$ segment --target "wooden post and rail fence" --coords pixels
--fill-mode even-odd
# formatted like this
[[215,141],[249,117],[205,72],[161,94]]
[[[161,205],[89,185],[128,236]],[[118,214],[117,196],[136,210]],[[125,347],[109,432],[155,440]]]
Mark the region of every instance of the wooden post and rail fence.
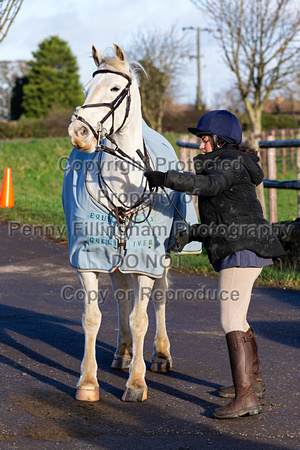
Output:
[[[300,129],[298,130],[279,130],[279,134],[273,131],[267,133],[263,132],[259,138],[260,155],[262,168],[266,177],[263,182],[265,188],[269,189],[268,195],[269,201],[269,222],[277,222],[277,189],[288,189],[297,190],[297,217],[300,217]],[[199,139],[195,136],[190,137],[187,135],[182,135],[176,143],[180,148],[180,154],[179,158],[183,165],[183,171],[193,171],[193,158],[197,155],[199,148]],[[280,155],[282,164],[281,170],[284,175],[287,169],[287,163],[289,163],[289,169],[294,170],[296,165],[296,179],[292,180],[281,181],[277,180],[277,167],[276,163],[278,154]],[[249,139],[257,138],[254,134],[250,134]],[[275,139],[279,135],[280,140]],[[289,153],[289,158],[286,157]]]

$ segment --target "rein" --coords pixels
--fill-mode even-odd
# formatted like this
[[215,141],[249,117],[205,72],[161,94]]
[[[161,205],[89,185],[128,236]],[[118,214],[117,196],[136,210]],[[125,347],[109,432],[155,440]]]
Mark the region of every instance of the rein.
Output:
[[[142,205],[147,198],[149,198],[148,194],[146,195],[146,184],[144,188],[143,192],[141,196],[132,206],[128,207],[126,205],[117,195],[106,182],[103,176],[101,168],[101,164],[100,163],[98,174],[99,185],[106,199],[112,204],[116,211],[122,212],[122,216],[126,217],[126,213],[131,211]],[[112,193],[113,197],[116,197],[119,202],[123,206],[117,207],[113,202],[107,195],[105,191],[102,186],[102,182],[108,190]],[[144,149],[145,155],[143,158],[149,159],[146,148],[144,143]],[[135,167],[140,168],[145,171],[146,170],[140,165]],[[145,220],[146,220],[150,214],[152,208],[151,206],[150,211]],[[142,154],[139,149],[137,152],[139,152]],[[115,156],[114,152],[111,153]],[[142,223],[140,222],[134,222],[137,223]]]
[[[110,73],[122,76],[128,81],[126,86],[112,102],[108,103],[95,103],[83,105],[80,109],[91,108],[107,107],[111,110],[97,123],[98,128],[97,130],[86,120],[81,116],[75,113],[75,118],[85,124],[92,132],[97,142],[96,152],[103,151],[116,157],[130,164],[140,170],[145,171],[145,168],[122,150],[111,136],[114,133],[119,131],[124,126],[129,114],[131,101],[130,88],[132,80],[128,75],[122,72],[117,72],[107,69],[99,69],[93,73],[93,78],[98,74]],[[114,207],[118,221],[125,221],[127,217],[126,213],[128,213],[142,204],[147,196],[145,196],[146,184],[144,188],[144,191],[140,199],[135,204],[130,207],[127,207],[124,202],[121,201],[116,194],[105,181],[100,170],[99,172],[99,185],[105,197]],[[120,127],[115,132],[114,127],[114,115],[115,111],[122,103],[126,98],[127,100],[126,108],[123,121]],[[119,202],[122,206],[118,208],[108,196],[102,186],[103,183],[107,190],[111,192],[113,196],[117,198]],[[104,128],[103,123],[112,115],[112,125],[109,132]],[[114,151],[102,143],[104,139],[109,140],[115,147]],[[148,158],[145,146],[144,144],[145,157]],[[131,223],[132,218],[131,216],[130,221]],[[147,216],[145,220],[149,217]]]
[[[110,110],[97,124],[99,128],[97,132],[82,116],[75,114],[75,118],[80,121],[87,125],[92,132],[97,141],[98,146],[101,140],[110,135],[120,130],[124,125],[129,114],[130,108],[131,98],[130,91],[130,87],[132,83],[132,79],[126,74],[122,72],[116,72],[112,70],[106,69],[102,69],[94,72],[93,75],[93,79],[97,74],[104,73],[110,73],[114,74],[119,75],[127,79],[128,82],[126,86],[120,93],[112,102],[108,103],[99,103],[89,104],[83,105],[80,109],[91,108],[104,107],[108,107]],[[119,128],[115,132],[114,127],[114,114],[115,110],[119,107],[125,98],[127,98],[127,102],[125,114],[123,122]],[[112,124],[109,134],[103,126],[103,123],[112,115]]]
[[[80,107],[80,109],[90,108],[107,107],[111,109],[101,120],[97,122],[98,130],[96,131],[92,125],[81,116],[75,113],[74,117],[86,125],[92,132],[97,142],[96,151],[104,151],[107,153],[112,154],[122,160],[130,163],[137,168],[141,170],[145,170],[144,167],[139,164],[132,158],[120,149],[115,140],[110,136],[114,133],[119,131],[124,126],[129,114],[131,101],[130,88],[132,80],[128,75],[122,72],[117,72],[107,69],[99,69],[93,73],[93,79],[97,74],[110,73],[122,76],[128,81],[127,85],[113,101],[109,103],[99,103],[87,104]],[[126,97],[127,99],[126,108],[124,118],[122,123],[118,130],[114,131],[114,112],[121,104]],[[109,132],[104,128],[103,123],[112,115],[112,125]],[[114,151],[102,143],[102,142],[104,139],[108,139],[115,147]],[[119,156],[116,152],[120,154]]]
[[[117,72],[107,69],[98,69],[93,74],[93,78],[98,74],[110,73],[122,76],[128,81],[126,86],[112,102],[108,103],[96,103],[83,105],[80,109],[91,108],[106,107],[111,110],[97,123],[98,128],[97,132],[92,125],[81,116],[75,113],[75,118],[85,124],[92,132],[97,142],[96,152],[103,151],[112,155],[126,162],[143,171],[152,170],[146,148],[144,143],[144,156],[139,149],[136,152],[144,163],[144,167],[120,149],[116,142],[111,136],[114,133],[119,131],[124,125],[129,115],[131,101],[130,88],[133,80],[126,74],[122,72]],[[128,217],[126,214],[141,205],[148,196],[145,195],[146,185],[145,185],[143,193],[140,199],[132,207],[127,207],[117,196],[108,185],[105,181],[101,173],[99,173],[99,185],[106,198],[114,207],[118,224],[124,223]],[[123,121],[118,130],[114,131],[114,112],[122,103],[127,98],[126,110]],[[122,207],[116,206],[108,196],[102,186],[101,180],[122,205]],[[162,189],[170,202],[183,221],[189,226],[189,225],[180,212],[164,188],[163,186]],[[133,221],[134,212],[130,215],[127,230],[131,222],[137,223],[141,223],[147,220],[151,212],[153,204],[153,199],[150,203],[149,212],[144,220],[140,222]],[[112,115],[112,125],[109,132],[104,128],[103,123]],[[103,139],[108,139],[116,148],[113,150],[102,143]]]

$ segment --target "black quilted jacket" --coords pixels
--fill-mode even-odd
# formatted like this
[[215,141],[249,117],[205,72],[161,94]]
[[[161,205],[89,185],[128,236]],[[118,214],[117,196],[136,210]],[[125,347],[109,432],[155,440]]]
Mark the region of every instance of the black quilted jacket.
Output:
[[263,182],[263,171],[257,162],[258,158],[254,155],[248,154],[230,146],[203,155],[199,155],[194,158],[194,162],[196,174],[182,173],[175,171],[167,171],[164,185],[171,189],[199,196],[199,209],[201,224],[192,226],[190,232],[190,240],[198,240],[203,241],[211,263],[223,258],[240,250],[248,249],[263,257],[276,257],[286,254],[268,222],[264,219],[261,205],[256,195],[255,186]]

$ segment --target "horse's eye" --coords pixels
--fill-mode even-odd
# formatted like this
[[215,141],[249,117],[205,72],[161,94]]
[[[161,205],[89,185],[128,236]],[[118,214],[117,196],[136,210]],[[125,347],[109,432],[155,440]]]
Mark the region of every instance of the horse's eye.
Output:
[[118,87],[115,87],[111,88],[111,91],[115,91],[116,92],[120,90],[120,88]]

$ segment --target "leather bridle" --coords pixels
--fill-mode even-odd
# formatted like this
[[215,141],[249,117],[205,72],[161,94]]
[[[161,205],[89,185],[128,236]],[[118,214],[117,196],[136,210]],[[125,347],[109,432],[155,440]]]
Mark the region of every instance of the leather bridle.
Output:
[[[91,108],[105,107],[109,108],[109,112],[99,121],[97,123],[98,128],[96,131],[94,128],[88,121],[78,114],[74,114],[75,118],[85,124],[92,132],[97,142],[96,152],[103,151],[107,153],[112,154],[120,159],[129,163],[141,170],[145,171],[145,168],[134,159],[132,158],[119,148],[116,142],[111,136],[123,127],[129,114],[131,101],[130,88],[132,80],[128,75],[122,72],[117,72],[107,69],[101,69],[93,72],[93,77],[98,74],[109,73],[119,75],[127,79],[127,84],[125,87],[113,101],[109,103],[95,103],[83,105],[80,109]],[[101,165],[98,173],[99,185],[104,195],[110,202],[115,209],[117,220],[118,222],[125,221],[126,213],[137,208],[143,204],[149,197],[146,193],[146,186],[144,187],[144,191],[140,199],[135,204],[130,207],[126,207],[105,181],[102,174]],[[122,103],[126,98],[127,100],[125,114],[121,126],[116,130],[114,130],[114,112]],[[113,200],[108,197],[103,189],[102,184],[113,194],[113,197],[117,197],[119,202],[122,204],[122,207],[118,207],[114,204]],[[104,128],[103,123],[112,115],[112,125],[109,132]],[[116,148],[113,150],[102,143],[104,139],[109,140]],[[145,158],[148,159],[148,154],[144,143],[144,148],[143,163]],[[147,220],[152,208],[152,201],[150,201],[150,205],[149,212],[145,220]],[[128,226],[133,219],[133,214],[131,214]]]
[[[97,122],[98,130],[95,130],[93,126],[86,120],[82,116],[75,114],[75,118],[85,124],[92,132],[97,142],[97,147],[99,147],[102,140],[107,137],[120,130],[124,125],[129,114],[131,99],[130,91],[130,87],[132,83],[132,79],[126,74],[122,72],[116,72],[112,70],[106,69],[99,69],[93,73],[93,77],[98,74],[110,73],[114,74],[119,75],[127,79],[127,85],[113,101],[109,103],[98,103],[86,104],[80,107],[80,109],[91,108],[106,107],[110,109],[108,113],[99,121]],[[114,130],[114,115],[115,111],[121,104],[127,97],[127,101],[126,108],[124,118],[122,123],[118,130]],[[104,122],[112,115],[112,125],[109,133],[103,126]]]
[[[138,164],[136,160],[132,158],[119,148],[116,142],[111,136],[114,133],[120,130],[124,125],[129,114],[131,101],[130,88],[132,80],[128,75],[122,72],[117,72],[107,69],[99,69],[93,73],[93,77],[98,74],[105,73],[111,73],[122,76],[128,81],[126,86],[112,102],[108,103],[103,103],[85,104],[78,109],[101,107],[108,107],[110,110],[101,120],[97,122],[98,128],[97,132],[89,122],[88,122],[81,116],[74,114],[75,118],[85,124],[92,132],[97,142],[96,152],[103,151],[107,153],[112,154],[123,160],[126,160],[136,167],[143,171],[152,170],[149,161],[149,156],[144,142],[144,156],[139,148],[136,152],[142,160],[145,166]],[[111,199],[104,193],[105,196],[115,208],[118,224],[126,221],[126,211],[129,212],[141,205],[145,200],[145,193],[146,187],[145,185],[144,192],[139,200],[132,206],[128,208],[124,207],[126,205],[120,208],[114,205]],[[114,111],[121,105],[125,98],[127,98],[127,103],[124,118],[122,123],[118,130],[114,130]],[[171,199],[164,187],[161,187],[167,197],[182,220],[189,226],[187,222]],[[103,123],[112,115],[112,125],[108,134],[107,130],[103,127]],[[115,147],[114,151],[100,142],[107,138]],[[147,220],[153,205],[153,200],[151,199],[149,211],[146,218],[142,222]],[[129,222],[126,228],[127,230],[131,222],[138,223],[133,221],[133,212],[130,216]],[[101,177],[104,182],[102,175],[98,174],[100,179]],[[102,190],[101,181],[100,183],[100,187]],[[125,245],[124,243],[120,245]]]

